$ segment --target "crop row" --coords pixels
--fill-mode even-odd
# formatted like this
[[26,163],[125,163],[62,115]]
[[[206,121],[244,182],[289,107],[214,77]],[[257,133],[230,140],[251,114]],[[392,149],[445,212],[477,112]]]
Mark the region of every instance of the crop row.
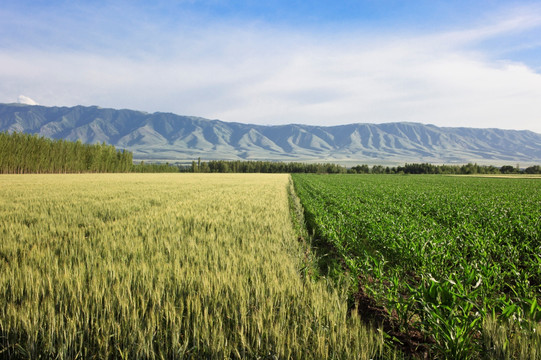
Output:
[[448,358],[461,359],[480,357],[482,353],[489,358],[541,358],[541,305],[541,181],[534,179],[505,179],[464,177],[348,175],[325,176],[293,174],[295,188],[305,209],[306,222],[316,236],[330,243],[346,265],[349,272],[359,279],[360,290],[367,293],[388,311],[388,316],[403,333],[420,330],[432,345],[432,354]]

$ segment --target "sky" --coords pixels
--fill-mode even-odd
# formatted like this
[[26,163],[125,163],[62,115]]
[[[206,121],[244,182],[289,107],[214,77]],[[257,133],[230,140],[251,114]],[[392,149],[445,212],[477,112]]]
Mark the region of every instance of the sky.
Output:
[[272,125],[295,123],[326,126],[355,123],[417,122],[446,127],[466,127],[529,130],[541,133],[541,1],[453,0],[333,0],[304,1],[294,0],[206,0],[146,1],[4,0],[0,9],[0,103],[19,102],[52,106],[95,105],[108,108],[175,113],[233,122]]

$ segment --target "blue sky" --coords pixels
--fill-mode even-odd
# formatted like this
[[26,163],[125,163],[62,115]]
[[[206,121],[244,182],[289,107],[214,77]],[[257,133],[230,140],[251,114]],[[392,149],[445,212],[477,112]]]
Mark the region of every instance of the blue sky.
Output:
[[361,122],[374,123],[410,121],[446,126],[491,127],[532,130],[541,133],[541,1],[390,1],[383,0],[347,1],[225,1],[221,0],[133,1],[45,1],[7,0],[0,8],[0,102],[34,102],[49,106],[96,105],[115,108],[128,108],[151,112],[159,111],[239,122],[263,124],[300,123],[318,125],[332,125]]

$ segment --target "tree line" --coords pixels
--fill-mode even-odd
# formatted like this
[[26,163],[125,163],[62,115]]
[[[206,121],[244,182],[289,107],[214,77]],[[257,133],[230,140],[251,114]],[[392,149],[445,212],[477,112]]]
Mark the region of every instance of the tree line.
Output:
[[155,163],[147,163],[133,164],[133,154],[125,150],[117,150],[114,146],[105,144],[84,144],[79,140],[75,142],[60,139],[56,140],[19,132],[0,132],[0,174],[47,173],[82,173],[127,172],[155,173],[168,172],[219,173],[310,173],[333,174],[347,173],[354,174],[511,174],[516,173],[541,174],[541,166],[535,165],[521,170],[518,166],[505,165],[501,167],[479,165],[470,163],[465,165],[437,165],[426,163],[415,163],[392,167],[379,165],[358,165],[348,168],[339,164],[326,163],[276,162],[270,161],[230,160],[192,161],[191,165],[175,165]]
[[132,153],[124,150],[117,150],[114,146],[105,144],[84,144],[80,141],[74,142],[60,139],[54,140],[30,134],[15,132],[0,132],[0,174],[45,173],[122,172],[131,171],[133,160]]
[[[475,163],[470,163],[463,165],[437,165],[426,163],[413,163],[390,169],[390,172],[410,174],[460,174],[464,175],[477,174],[541,174],[541,166],[535,165],[522,169],[520,168],[518,164],[516,166],[506,165],[499,167],[491,165],[479,165]],[[378,171],[383,171],[380,167]],[[371,171],[375,171],[373,167]]]
[[137,172],[146,173],[179,172],[181,168],[167,164],[147,163],[133,164],[133,153],[125,150],[118,150],[113,146],[105,143],[97,144],[84,144],[79,140],[75,142],[60,139],[55,140],[30,134],[15,132],[0,132],[0,174],[51,173],[110,173]]
[[186,172],[205,173],[324,173],[331,174],[348,172],[344,166],[331,163],[311,163],[289,162],[257,161],[247,160],[243,161],[239,160],[232,161],[224,160],[213,160],[205,162],[199,158],[197,162],[193,161],[191,166],[180,167],[180,171]]
[[171,165],[168,163],[146,163],[142,161],[138,164],[133,164],[131,172],[142,173],[170,173],[181,172],[184,167]]
[[428,163],[416,163],[406,164],[403,166],[389,167],[384,167],[380,165],[375,165],[371,167],[367,165],[358,165],[348,169],[348,173],[383,174],[455,174],[459,175],[482,174],[541,174],[541,166],[535,165],[521,170],[518,166],[505,165],[501,167],[497,167],[492,165],[479,165],[475,163],[470,163],[463,165],[436,165]]
[[237,161],[215,160],[205,162],[198,158],[198,161],[193,161],[190,166],[179,167],[179,171],[184,172],[217,173],[225,173],[230,172],[235,173],[313,173],[336,174],[340,173],[359,174],[475,174],[541,174],[541,166],[535,165],[521,170],[518,166],[505,165],[501,167],[480,165],[474,163],[470,163],[463,165],[436,165],[428,163],[414,163],[391,167],[387,166],[377,165],[370,166],[366,164],[358,165],[348,168],[341,165],[330,163],[314,163],[255,161]]

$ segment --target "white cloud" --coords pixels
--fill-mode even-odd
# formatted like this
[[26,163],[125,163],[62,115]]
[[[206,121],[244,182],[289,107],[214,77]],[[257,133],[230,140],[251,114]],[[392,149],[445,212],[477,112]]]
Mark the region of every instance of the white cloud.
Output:
[[21,104],[32,105],[38,105],[38,103],[32,99],[23,95],[19,95],[18,98],[17,102]]
[[118,108],[130,108],[148,111],[166,111],[231,121],[267,124],[299,123],[328,125],[361,122],[413,121],[445,126],[492,127],[535,130],[541,134],[541,76],[522,63],[500,60],[489,55],[478,44],[487,39],[540,27],[541,19],[535,15],[514,14],[491,24],[465,30],[422,35],[369,36],[361,31],[338,33],[326,36],[288,29],[263,27],[256,23],[246,28],[246,24],[212,24],[201,30],[193,25],[171,29],[166,35],[148,27],[143,42],[140,38],[129,39],[133,44],[116,53],[80,49],[76,50],[21,49],[0,51],[0,99],[9,99],[13,92],[38,94],[41,102],[48,105],[95,105]]

